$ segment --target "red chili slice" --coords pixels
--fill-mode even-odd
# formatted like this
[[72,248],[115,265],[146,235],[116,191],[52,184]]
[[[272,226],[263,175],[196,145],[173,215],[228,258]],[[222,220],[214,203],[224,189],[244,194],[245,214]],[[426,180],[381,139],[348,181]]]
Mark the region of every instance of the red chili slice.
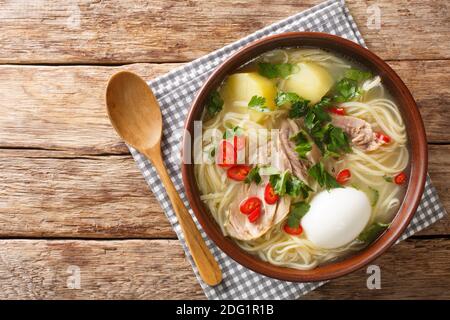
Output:
[[271,205],[276,203],[278,201],[279,197],[274,191],[274,190],[271,184],[269,183],[267,183],[264,193],[264,199],[266,203]]
[[285,224],[283,228],[286,233],[293,235],[300,235],[303,231],[303,229],[300,224],[297,228],[295,228],[289,227],[288,224]]
[[248,216],[248,218],[249,222],[254,223],[257,221],[261,214],[261,207],[256,207]]
[[403,172],[402,172],[398,174],[394,177],[394,180],[395,184],[400,185],[404,184],[406,182],[407,178],[406,174]]
[[248,174],[251,169],[251,167],[247,165],[235,165],[227,170],[227,174],[228,178],[238,181],[244,181]]
[[245,141],[245,136],[234,136],[233,139],[233,143],[235,151],[239,151],[245,148],[246,140]]
[[254,209],[258,209],[260,210],[262,205],[262,201],[257,197],[253,196],[254,197],[250,197],[242,201],[240,205],[240,212],[247,215],[252,213],[256,210]]
[[345,115],[346,113],[344,108],[333,107],[329,107],[331,108],[328,108],[328,111],[335,114],[340,115]]
[[385,134],[380,132],[376,132],[376,137],[377,139],[382,141],[387,144],[390,143],[391,139],[390,136],[389,136]]
[[346,169],[344,169],[340,171],[336,177],[336,181],[340,184],[344,184],[349,181],[351,177],[351,173],[350,170]]
[[230,167],[236,164],[237,160],[237,155],[235,150],[232,144],[226,140],[222,140],[218,147],[217,157],[216,162],[220,167],[224,167],[225,168]]

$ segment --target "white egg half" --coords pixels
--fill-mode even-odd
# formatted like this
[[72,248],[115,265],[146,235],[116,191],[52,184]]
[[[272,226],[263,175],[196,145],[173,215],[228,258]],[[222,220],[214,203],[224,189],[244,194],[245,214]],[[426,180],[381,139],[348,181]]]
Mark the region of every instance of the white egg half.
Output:
[[369,220],[371,213],[371,206],[368,198],[365,193],[353,188],[337,188],[329,191],[323,191],[317,194],[312,200],[310,204],[310,208],[306,215],[302,218],[301,223],[305,233],[306,238],[319,247],[327,249],[337,248],[346,245],[352,241],[363,231]]

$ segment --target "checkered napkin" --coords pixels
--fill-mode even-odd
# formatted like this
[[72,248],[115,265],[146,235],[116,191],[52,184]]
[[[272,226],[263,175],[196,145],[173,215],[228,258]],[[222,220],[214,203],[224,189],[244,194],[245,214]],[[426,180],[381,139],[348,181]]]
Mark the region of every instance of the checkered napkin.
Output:
[[[185,119],[194,97],[202,85],[215,68],[231,54],[245,45],[257,39],[270,35],[290,31],[316,31],[334,34],[346,38],[364,46],[364,42],[343,0],[329,0],[318,5],[258,31],[244,38],[170,72],[149,82],[160,104],[164,123],[162,147],[165,163],[174,184],[186,206],[190,208],[184,189],[181,175],[180,160],[181,137]],[[296,299],[320,286],[326,282],[306,283],[297,283],[275,280],[256,273],[240,265],[226,255],[210,240],[202,229],[191,210],[191,214],[207,244],[221,267],[223,274],[223,281],[219,286],[211,287],[202,282],[185,243],[184,237],[164,188],[156,172],[148,160],[134,149],[130,148],[133,157],[151,189],[159,201],[178,237],[207,297],[211,299]],[[420,230],[432,224],[445,215],[445,210],[440,203],[437,194],[428,176],[426,183],[425,191],[419,207],[409,227],[401,239],[405,239]]]

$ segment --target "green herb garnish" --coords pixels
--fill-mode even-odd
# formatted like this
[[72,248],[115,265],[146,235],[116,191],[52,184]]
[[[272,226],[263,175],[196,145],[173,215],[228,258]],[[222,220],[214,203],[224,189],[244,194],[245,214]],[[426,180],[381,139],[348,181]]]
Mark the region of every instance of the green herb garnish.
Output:
[[299,157],[302,158],[306,159],[306,154],[310,151],[312,150],[312,143],[309,141],[307,133],[303,130],[300,130],[298,133],[291,137],[290,136],[290,140],[294,142],[296,146],[295,146],[294,150],[298,153]]
[[292,197],[297,197],[301,194],[303,198],[308,198],[309,192],[313,191],[309,186],[299,179],[291,174],[287,169],[286,171],[281,174],[270,175],[270,183],[274,189],[274,192],[280,196],[284,196],[286,194]]
[[340,128],[334,126],[330,124],[328,124],[323,134],[323,141],[324,157],[337,157],[343,153],[348,153],[352,151],[348,137],[344,131]]
[[292,205],[291,208],[287,221],[288,226],[292,228],[297,228],[300,224],[301,219],[304,217],[309,210],[310,209],[310,205],[305,202],[297,202]]
[[382,232],[388,228],[390,224],[386,224],[378,222],[372,224],[368,227],[358,236],[358,240],[359,240],[366,243],[370,243],[374,241]]
[[267,100],[263,97],[255,95],[255,96],[252,97],[248,104],[248,107],[251,109],[261,112],[268,112],[269,110],[267,106],[265,105],[266,101]]
[[291,104],[288,116],[291,118],[299,118],[306,115],[308,111],[308,105],[310,101],[303,98],[292,92],[285,92],[279,91],[275,99],[275,103],[278,108],[288,103]]
[[222,110],[222,109],[224,102],[220,95],[218,91],[214,91],[208,96],[206,104],[206,108],[209,115],[213,116],[215,115]]
[[337,102],[343,102],[352,100],[358,96],[360,95],[360,90],[358,84],[358,82],[352,79],[347,78],[343,78],[336,84],[335,89],[336,94],[335,92],[334,100]]
[[320,102],[316,104],[308,110],[308,112],[305,117],[305,125],[307,129],[311,131],[315,130],[323,124],[323,123],[331,121],[331,117],[326,110],[330,102],[330,98],[324,97]]
[[325,187],[328,190],[334,188],[338,188],[342,187],[336,180],[333,176],[328,173],[325,169],[322,162],[319,162],[313,166],[308,170],[308,174],[316,180],[321,187]]
[[258,185],[261,181],[261,177],[259,173],[259,168],[258,166],[254,166],[249,172],[247,176],[244,181],[244,183],[250,184],[250,183],[254,182]]
[[277,78],[286,78],[286,77],[294,72],[294,65],[287,63],[258,63],[259,73],[260,74],[265,77],[270,79]]
[[360,82],[364,81],[372,77],[372,76],[371,72],[365,71],[364,71],[357,69],[352,68],[347,70],[346,69],[345,76],[343,77]]

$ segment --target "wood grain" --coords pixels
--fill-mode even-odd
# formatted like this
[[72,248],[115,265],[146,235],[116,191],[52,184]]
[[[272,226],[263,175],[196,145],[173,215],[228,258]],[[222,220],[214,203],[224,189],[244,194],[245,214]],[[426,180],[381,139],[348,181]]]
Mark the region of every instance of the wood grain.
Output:
[[[0,299],[184,299],[205,299],[201,289],[177,241],[173,240],[70,241],[52,240],[0,240],[0,282],[2,286],[0,293]],[[305,297],[309,299],[367,299],[388,297],[392,299],[430,299],[434,298],[449,299],[450,274],[450,240],[440,239],[436,240],[408,240],[397,245],[373,263],[381,267],[381,290],[367,290],[366,285],[367,275],[365,269],[328,283]],[[69,277],[76,266],[80,268],[80,289],[68,289]]]
[[[45,0],[30,1],[2,1],[0,8],[0,42],[2,46],[1,63],[70,63],[74,64],[97,63],[156,62],[189,61],[241,38],[261,28],[322,2],[318,0],[271,2],[260,0],[248,2],[237,0],[218,2],[208,0],[192,1],[160,0],[142,2],[134,0],[97,1],[93,0],[56,2]],[[407,0],[396,1],[395,6],[389,0],[369,1],[348,0],[347,4],[370,48],[384,59],[433,59],[450,58],[450,52],[447,44],[450,33],[450,25],[448,1],[444,0],[435,1]],[[370,22],[375,3],[380,8],[381,20],[381,29],[375,28]]]
[[[104,98],[106,83],[110,76],[120,70],[131,70],[148,79],[152,78],[180,65],[178,64],[135,64],[123,67],[81,66],[59,67],[35,66],[24,67],[20,66],[0,66],[0,139],[0,147],[15,148],[38,148],[70,151],[74,154],[88,155],[110,153],[128,153],[128,149],[121,141],[112,128],[107,117]],[[448,110],[450,103],[450,60],[439,60],[435,61],[413,61],[389,62],[404,80],[414,95],[420,107],[430,142],[450,142],[450,132],[448,128],[450,117]]]
[[2,200],[0,207],[0,237],[87,237],[92,238],[105,237],[134,238],[151,237],[166,238],[175,236],[161,208],[145,182],[130,156],[82,157],[63,156],[60,152],[3,150],[0,154],[0,192]]
[[[2,150],[0,154],[0,193],[2,201],[0,208],[0,237],[67,237],[90,238],[176,238],[159,204],[149,189],[130,156],[80,156],[74,157],[61,151],[21,150]],[[450,193],[448,181],[450,180],[450,145],[440,146],[431,145],[430,150],[430,174],[445,207],[450,210]],[[450,235],[450,220],[446,219],[419,233],[423,235]]]

